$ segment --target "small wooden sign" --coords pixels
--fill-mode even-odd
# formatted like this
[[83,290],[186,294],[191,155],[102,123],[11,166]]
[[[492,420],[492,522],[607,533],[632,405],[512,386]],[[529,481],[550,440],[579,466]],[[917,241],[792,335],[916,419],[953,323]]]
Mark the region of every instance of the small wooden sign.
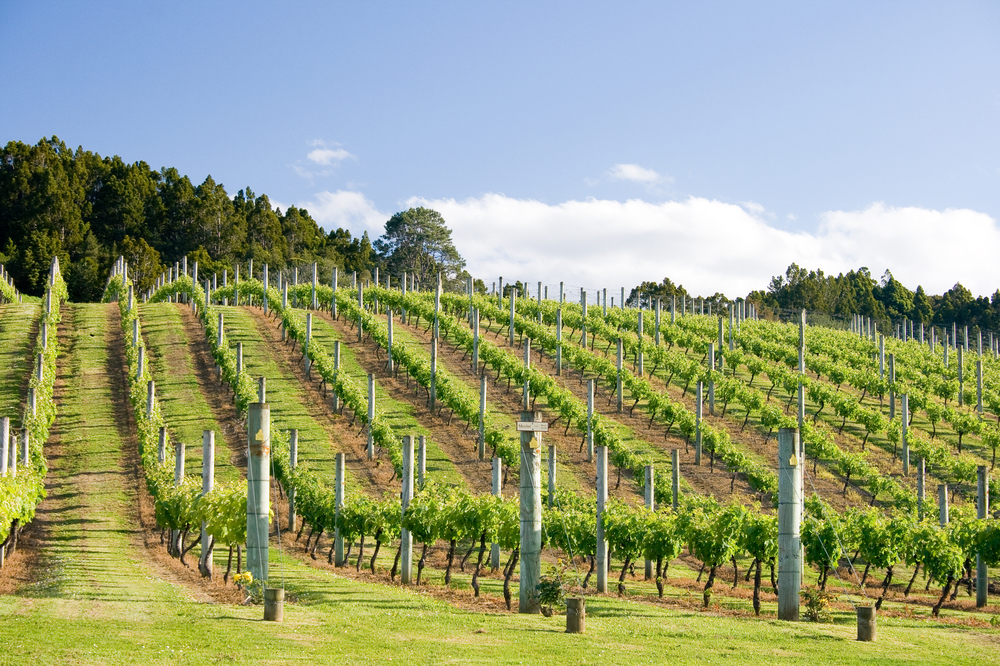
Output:
[[523,421],[517,421],[517,432],[548,432],[549,425],[547,422]]

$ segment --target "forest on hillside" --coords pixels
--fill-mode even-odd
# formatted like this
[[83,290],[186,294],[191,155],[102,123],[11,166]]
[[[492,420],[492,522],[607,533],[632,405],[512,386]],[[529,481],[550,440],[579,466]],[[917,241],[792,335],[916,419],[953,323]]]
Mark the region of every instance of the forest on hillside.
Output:
[[[377,267],[397,277],[405,270],[426,285],[439,270],[445,274],[446,287],[461,289],[468,273],[443,218],[436,211],[419,208],[397,213],[387,220],[384,235],[372,241],[366,231],[359,237],[343,227],[325,232],[305,209],[292,206],[283,211],[272,206],[268,196],[245,187],[232,196],[210,174],[198,185],[172,167],[151,168],[146,162],[127,163],[117,156],[105,157],[79,147],[74,151],[55,135],[32,145],[13,140],[0,149],[0,260],[23,293],[40,295],[51,258],[58,255],[73,301],[96,301],[115,258],[125,256],[139,287],[146,290],[164,269],[184,257],[199,262],[203,276],[253,260],[279,269],[317,262],[322,274],[329,275],[333,266],[366,277]],[[859,313],[884,323],[906,319],[927,324],[977,326],[984,330],[1000,330],[1000,293],[977,297],[959,283],[941,295],[928,294],[921,285],[912,290],[895,279],[888,270],[877,280],[867,267],[834,276],[793,264],[764,288],[745,295],[716,294],[704,297],[720,307],[740,296],[754,303],[764,317],[802,309],[844,317]],[[629,303],[652,297],[695,296],[667,277],[660,282],[646,281],[630,290]],[[529,291],[520,281],[507,288]]]

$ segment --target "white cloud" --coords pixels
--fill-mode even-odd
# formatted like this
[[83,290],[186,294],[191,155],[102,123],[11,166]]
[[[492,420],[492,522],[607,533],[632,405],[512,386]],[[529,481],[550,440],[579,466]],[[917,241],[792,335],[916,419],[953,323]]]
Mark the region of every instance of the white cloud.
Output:
[[360,192],[339,190],[335,192],[323,191],[316,194],[313,201],[301,202],[297,206],[307,209],[312,217],[327,231],[341,227],[349,229],[359,237],[364,231],[368,231],[373,240],[382,234],[385,223],[391,215],[380,212],[371,201]]
[[526,280],[556,286],[560,280],[576,290],[606,288],[615,295],[621,286],[631,287],[643,280],[671,279],[702,295],[720,291],[733,296],[766,287],[772,275],[783,274],[790,262],[836,274],[867,265],[878,278],[886,268],[911,289],[918,284],[938,294],[960,281],[976,294],[990,294],[1000,283],[991,254],[1000,244],[998,222],[984,214],[969,210],[936,211],[916,208],[890,208],[878,203],[860,211],[833,211],[823,215],[815,233],[777,229],[739,205],[698,198],[654,204],[640,200],[618,201],[590,199],[553,205],[489,194],[468,200],[411,198],[404,206],[426,206],[440,211],[452,231],[456,246],[468,262],[469,271],[489,283],[501,275],[507,280]]
[[660,181],[665,178],[653,170],[645,168],[635,164],[617,164],[607,171],[607,175],[614,179],[630,181],[645,184],[652,184]]
[[310,151],[307,155],[307,159],[319,165],[329,165],[340,162],[346,159],[356,157],[342,148],[336,148],[320,147]]

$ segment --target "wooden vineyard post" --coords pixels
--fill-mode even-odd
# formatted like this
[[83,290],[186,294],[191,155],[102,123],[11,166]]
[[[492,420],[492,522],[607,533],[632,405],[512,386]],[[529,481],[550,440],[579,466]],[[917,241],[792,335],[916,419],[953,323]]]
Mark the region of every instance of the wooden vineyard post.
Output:
[[531,339],[526,337],[524,347],[524,358],[525,380],[523,384],[523,391],[522,410],[526,412],[529,411],[530,405],[530,369],[531,365],[530,360],[530,355]]
[[[653,465],[645,465],[645,484],[644,491],[645,507],[651,511],[655,511],[655,473]],[[653,580],[653,562],[649,559],[645,559],[644,580]]]
[[431,341],[430,383],[429,390],[429,410],[433,415],[436,405],[436,387],[437,361],[438,341],[437,337],[433,337]]
[[676,324],[676,295],[671,296],[670,316],[671,324]]
[[[214,489],[214,482],[215,464],[214,460],[215,450],[214,430],[204,430],[202,442],[202,496],[209,494]],[[203,520],[201,524],[201,547],[199,562],[199,569],[202,575],[208,578],[212,578],[214,544],[210,544],[210,539],[207,529],[207,523]]]
[[318,309],[317,290],[318,269],[317,262],[313,262],[312,271],[311,301],[311,308],[314,310]]
[[585,350],[587,346],[587,328],[586,324],[587,318],[587,295],[584,289],[581,287],[581,306],[582,310],[581,329],[581,345]]
[[724,340],[724,319],[721,313],[718,317],[718,332],[717,347],[719,352],[720,362],[720,366],[723,358]]
[[389,377],[393,376],[394,372],[393,345],[393,322],[392,309],[388,307],[386,308],[387,324],[387,366]]
[[730,302],[728,311],[729,317],[728,342],[729,350],[733,352],[735,348],[734,309],[734,305]]
[[672,467],[671,474],[671,495],[672,507],[675,512],[679,509],[680,480],[680,470],[679,449],[674,448],[671,452],[671,463]]
[[623,410],[623,380],[622,376],[623,370],[623,341],[620,336],[617,340],[617,369],[616,392],[616,411],[620,414]]
[[596,540],[597,544],[596,557],[597,589],[598,593],[606,593],[608,589],[608,564],[607,560],[608,548],[605,536],[603,522],[603,514],[606,506],[608,495],[608,467],[607,446],[600,446],[595,449],[597,464],[596,494],[597,499]]
[[147,418],[151,418],[153,413],[155,393],[155,384],[154,380],[148,380],[147,385],[147,392],[146,415]]
[[556,311],[556,375],[561,377],[562,371],[562,309],[560,306]]
[[654,344],[658,347],[660,344],[660,334],[662,314],[661,311],[661,299],[657,298],[655,301],[654,328]]
[[[467,291],[469,299],[468,314],[469,325],[472,326],[472,318],[474,310],[473,300],[474,298],[474,278],[470,275],[467,281]],[[547,297],[547,286],[546,288],[546,299]]]
[[[139,319],[137,318],[133,320],[132,333],[132,347],[139,347]],[[43,349],[46,345],[43,339]],[[43,327],[47,325],[43,322]]]
[[255,580],[268,581],[269,497],[270,473],[270,407],[265,401],[249,404],[248,415],[247,506],[247,568]]
[[477,440],[478,450],[478,459],[484,462],[486,455],[485,428],[485,411],[487,399],[487,379],[485,374],[480,375],[478,432]]
[[268,264],[265,263],[263,268],[262,285],[262,299],[261,304],[263,312],[266,316],[269,312],[268,294],[269,284]]
[[925,476],[926,466],[924,458],[920,458],[918,465],[917,488],[917,503],[918,521],[922,521],[924,514],[924,504],[926,496],[925,487]]
[[[334,342],[334,371],[335,381],[339,378],[340,360],[340,354],[341,342],[338,340]],[[336,390],[336,386],[334,386],[331,391],[333,395],[332,399],[333,403],[333,409],[335,413],[340,414],[342,410],[342,407],[339,395]]]
[[976,411],[982,419],[983,411],[983,367],[982,360],[980,357],[976,362],[977,402],[976,407]]
[[[542,441],[541,432],[521,432],[520,451],[520,562],[519,613],[537,613],[540,609],[537,589],[540,577],[541,566],[540,562],[542,518],[540,490],[540,449]],[[521,412],[521,421],[541,421],[541,412]]]
[[[296,525],[296,491],[293,485],[285,489],[288,500],[288,532],[294,532]],[[298,429],[291,429],[289,432],[289,457],[290,467],[293,471],[297,466],[298,450]]]
[[696,405],[695,452],[695,465],[701,465],[702,453],[702,430],[703,408],[703,384],[702,380],[698,380],[696,388]]
[[640,378],[644,378],[644,366],[643,343],[643,313],[640,309],[637,314],[637,322],[638,344],[636,354],[636,370],[637,374]]
[[368,373],[368,387],[367,434],[367,456],[370,461],[374,458],[374,440],[372,427],[375,414],[375,389],[374,374]]
[[593,461],[594,457],[594,431],[593,427],[594,405],[594,400],[595,380],[591,378],[587,380],[587,429],[586,434],[587,456],[588,462]]
[[[185,474],[185,459],[186,449],[185,444],[181,441],[175,442],[175,458],[174,481],[174,488],[179,487],[183,482]],[[170,539],[170,550],[179,556],[181,547],[180,540],[181,530],[171,530]]]
[[312,312],[310,311],[306,313],[306,327],[305,340],[303,346],[303,352],[305,369],[308,378],[310,374],[311,368],[311,360],[309,354],[309,346],[311,341],[312,329]]
[[144,357],[145,347],[141,345],[138,349],[135,377],[136,381],[141,380],[144,373]]
[[[516,290],[512,287],[510,291],[509,308],[509,346],[514,348],[515,344],[514,339],[515,334],[514,323],[515,314]],[[501,297],[502,299],[502,292]]]
[[949,521],[948,490],[948,484],[938,484],[938,491],[939,523],[941,527],[945,527]]
[[[989,516],[989,477],[986,465],[979,465],[977,469],[977,518],[983,520]],[[988,600],[988,574],[987,561],[977,552],[976,559],[977,564],[976,587],[976,608],[986,607]]]
[[[10,436],[10,418],[6,416],[0,418],[0,476],[6,476],[8,472],[9,461],[8,456],[9,447],[8,444]],[[4,548],[0,548],[0,552],[3,552]]]
[[540,325],[542,322],[542,283],[540,280],[537,284],[537,295],[538,311],[537,320]]
[[603,310],[602,314],[605,319],[607,318],[608,303],[607,302],[607,288],[603,288],[603,293],[602,302]]
[[426,436],[421,434],[418,438],[417,459],[417,472],[418,488],[422,489],[424,487],[426,480]]
[[957,349],[958,361],[957,367],[958,389],[958,405],[963,407],[964,403],[964,347],[959,345]]
[[903,471],[904,475],[909,475],[910,459],[910,453],[907,435],[908,427],[909,409],[908,394],[904,393],[901,398],[901,431],[902,461]]
[[158,462],[162,464],[165,463],[166,457],[166,449],[167,435],[165,426],[160,426],[158,436]]
[[879,369],[880,377],[884,377],[885,373],[885,358],[884,335],[879,334],[879,349],[878,353],[879,363]]
[[709,371],[708,388],[709,412],[710,415],[715,416],[715,387],[714,382],[715,354],[714,343],[708,343],[708,367]]
[[236,368],[237,380],[243,373],[243,345],[242,341],[237,343],[236,358]]
[[475,308],[472,313],[473,335],[472,369],[475,374],[479,374],[479,357],[480,335],[480,316],[479,309]]
[[[502,496],[502,460],[498,457],[492,457],[492,494],[498,498]],[[500,568],[500,547],[498,543],[492,543],[490,554],[490,568],[495,571]]]
[[802,514],[802,476],[801,452],[798,429],[780,427],[778,441],[779,473],[778,539],[779,551],[779,561],[778,618],[782,620],[797,621],[799,617],[799,593],[801,582],[801,553],[800,530]]
[[557,462],[556,453],[556,448],[555,444],[548,444],[548,491],[547,506],[551,509],[554,505],[556,489]]
[[[335,524],[339,524],[339,518],[344,506],[345,498],[345,480],[344,476],[345,454],[337,452],[335,460]],[[346,564],[344,551],[344,541],[339,528],[335,526],[334,537],[335,566],[341,567]]]
[[357,326],[358,328],[358,341],[359,343],[363,341],[363,313],[364,309],[363,286],[359,283],[357,288],[358,304],[359,309]]

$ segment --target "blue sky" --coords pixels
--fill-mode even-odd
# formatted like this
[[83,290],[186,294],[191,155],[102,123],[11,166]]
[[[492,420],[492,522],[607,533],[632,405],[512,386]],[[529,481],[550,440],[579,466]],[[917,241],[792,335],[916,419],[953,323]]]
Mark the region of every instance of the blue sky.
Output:
[[473,273],[601,287],[670,276],[703,293],[761,287],[792,260],[836,272],[863,264],[939,292],[959,280],[980,294],[1000,285],[989,265],[1000,243],[1000,6],[996,3],[433,3],[111,3],[0,3],[0,140],[34,141],[54,133],[71,145],[178,169],[199,183],[209,173],[233,194],[246,185],[284,206],[303,203],[322,223],[376,234],[389,214],[420,202],[441,208]]

